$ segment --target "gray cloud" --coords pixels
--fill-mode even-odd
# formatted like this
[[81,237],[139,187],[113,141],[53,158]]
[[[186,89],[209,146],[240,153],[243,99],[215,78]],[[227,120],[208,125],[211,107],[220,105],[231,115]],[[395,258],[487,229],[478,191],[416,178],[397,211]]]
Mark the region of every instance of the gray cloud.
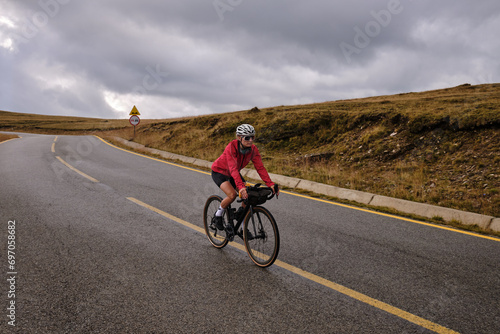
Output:
[[339,1],[256,0],[154,1],[86,1],[56,0],[24,1],[2,0],[0,19],[0,109],[23,112],[110,118],[126,116],[135,103],[145,118],[162,118],[223,112],[269,106],[316,102],[448,87],[468,82],[474,84],[498,81],[500,44],[495,35],[500,29],[500,4],[497,0],[467,1],[360,0],[351,2]]

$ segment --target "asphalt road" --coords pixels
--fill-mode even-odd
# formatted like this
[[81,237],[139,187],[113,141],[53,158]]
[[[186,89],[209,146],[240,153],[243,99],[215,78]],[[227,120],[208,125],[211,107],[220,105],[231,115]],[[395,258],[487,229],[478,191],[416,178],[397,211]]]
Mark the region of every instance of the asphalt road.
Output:
[[[92,136],[57,136],[21,134],[22,138],[0,143],[0,212],[2,316],[0,332],[41,333],[430,333],[498,333],[500,329],[500,240],[421,224],[403,219],[286,193],[266,204],[277,220],[281,236],[280,260],[268,269],[257,268],[242,249],[229,246],[221,250],[214,249],[201,231],[203,202],[212,193],[221,194],[207,173],[151,159],[116,148]],[[146,203],[149,208],[137,204],[135,200]]]

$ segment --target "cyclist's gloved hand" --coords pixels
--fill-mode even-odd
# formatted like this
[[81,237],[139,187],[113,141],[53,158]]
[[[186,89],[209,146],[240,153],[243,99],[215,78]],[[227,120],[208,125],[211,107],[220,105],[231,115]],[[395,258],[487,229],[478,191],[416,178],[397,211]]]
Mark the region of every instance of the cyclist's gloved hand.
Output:
[[277,198],[278,198],[279,192],[279,188],[278,184],[275,184],[273,188],[273,191]]

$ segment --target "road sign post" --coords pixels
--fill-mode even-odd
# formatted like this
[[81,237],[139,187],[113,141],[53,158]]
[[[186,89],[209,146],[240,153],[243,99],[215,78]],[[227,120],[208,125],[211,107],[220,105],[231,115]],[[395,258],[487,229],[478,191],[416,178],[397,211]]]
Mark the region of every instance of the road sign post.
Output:
[[128,114],[131,116],[129,120],[130,124],[134,126],[134,133],[133,137],[135,140],[135,128],[140,122],[140,118],[138,117],[140,114],[138,110],[135,105],[134,105],[130,113]]

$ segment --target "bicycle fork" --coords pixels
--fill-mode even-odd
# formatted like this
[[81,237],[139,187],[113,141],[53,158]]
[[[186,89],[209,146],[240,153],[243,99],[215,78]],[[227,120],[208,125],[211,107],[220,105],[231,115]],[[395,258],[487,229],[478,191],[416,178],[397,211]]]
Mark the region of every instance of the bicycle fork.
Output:
[[250,233],[248,234],[249,236],[249,240],[259,239],[263,239],[264,243],[266,241],[267,237],[267,236],[263,227],[263,226],[260,214],[258,213],[254,215],[253,207],[250,207],[250,219],[248,223],[252,227],[248,226],[247,227],[247,228]]

